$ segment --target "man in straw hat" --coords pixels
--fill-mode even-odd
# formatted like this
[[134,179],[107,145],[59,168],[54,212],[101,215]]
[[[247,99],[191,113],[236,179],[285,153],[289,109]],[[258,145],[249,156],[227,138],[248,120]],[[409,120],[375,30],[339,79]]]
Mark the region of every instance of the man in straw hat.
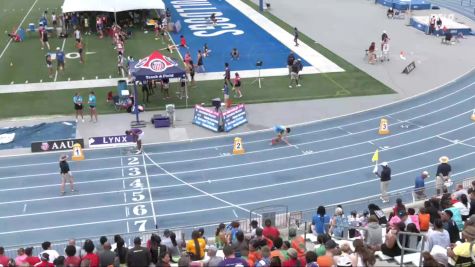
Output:
[[60,173],[62,178],[61,183],[61,195],[65,195],[65,186],[66,182],[69,182],[71,192],[77,192],[74,188],[74,178],[71,173],[68,162],[67,163],[68,156],[64,154],[63,153],[60,157],[59,165],[60,167]]
[[443,156],[439,158],[439,163],[440,163],[437,168],[436,177],[436,191],[437,195],[439,195],[447,190],[447,184],[450,183],[450,178],[451,166],[447,163],[449,162],[449,158],[447,156]]
[[[466,266],[473,266],[469,264],[472,262],[470,250],[470,246],[471,242],[475,240],[475,225],[471,224],[466,224],[462,233],[462,238],[466,240],[464,243],[457,245],[453,248],[447,248],[447,256],[453,259],[457,266],[465,266],[463,263],[467,264]],[[475,252],[475,246],[472,250]]]

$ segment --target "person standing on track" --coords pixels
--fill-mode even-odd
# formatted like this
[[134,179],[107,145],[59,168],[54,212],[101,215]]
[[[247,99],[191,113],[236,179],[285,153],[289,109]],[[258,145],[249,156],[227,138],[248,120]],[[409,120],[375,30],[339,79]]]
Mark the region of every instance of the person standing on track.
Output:
[[142,145],[142,141],[144,134],[144,133],[141,129],[135,128],[131,128],[133,129],[127,130],[125,132],[126,135],[131,135],[133,138],[134,142],[136,142],[137,148],[137,152],[134,154],[141,154],[143,151]]
[[286,144],[290,145],[290,144],[287,139],[288,132],[289,134],[291,130],[291,129],[287,127],[285,127],[281,125],[278,125],[274,126],[274,131],[277,135],[277,137],[273,139],[272,138],[271,145],[274,145],[280,142],[280,141],[284,141]]
[[60,162],[59,162],[61,178],[62,178],[61,183],[61,195],[65,195],[65,186],[66,182],[69,182],[71,192],[76,192],[78,191],[74,189],[74,178],[71,173],[69,165],[67,161],[68,157],[68,156],[64,154],[60,156]]
[[387,191],[388,191],[389,182],[391,179],[391,170],[387,162],[383,162],[380,164],[382,167],[381,173],[378,173],[376,169],[375,174],[376,175],[380,178],[381,195],[381,199],[383,203],[385,203],[389,202],[389,199]]

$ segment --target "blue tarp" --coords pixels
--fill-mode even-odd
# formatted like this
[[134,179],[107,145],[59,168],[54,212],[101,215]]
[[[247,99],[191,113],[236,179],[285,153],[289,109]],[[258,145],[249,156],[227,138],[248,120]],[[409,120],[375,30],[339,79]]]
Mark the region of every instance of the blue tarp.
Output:
[[31,126],[20,127],[16,127],[0,128],[0,134],[16,133],[13,142],[5,144],[0,144],[0,149],[28,148],[30,148],[32,142],[44,141],[49,140],[58,140],[74,138],[76,137],[76,130],[77,124],[73,121],[68,121],[64,122],[43,123]]

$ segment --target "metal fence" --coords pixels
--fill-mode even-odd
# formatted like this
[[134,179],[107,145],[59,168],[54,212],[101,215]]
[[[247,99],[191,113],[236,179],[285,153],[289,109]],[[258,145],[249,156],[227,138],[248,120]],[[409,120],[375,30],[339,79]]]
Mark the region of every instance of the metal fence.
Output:
[[[240,223],[240,228],[245,232],[250,232],[250,221],[255,218],[262,225],[263,214],[267,211],[275,212],[275,225],[280,228],[284,228],[295,227],[301,233],[307,233],[311,223],[313,215],[316,213],[316,209],[310,209],[299,211],[293,211],[289,212],[286,206],[275,205],[256,209],[250,212],[250,218],[236,220]],[[381,203],[379,194],[349,201],[325,205],[327,212],[331,214],[338,205],[342,205],[343,209],[348,213],[354,211],[360,214],[367,210],[369,203],[376,203],[381,209],[388,208],[393,206],[397,198],[401,198],[404,203],[414,203],[416,200],[413,187],[408,187],[394,191],[389,194],[390,201],[386,203]],[[169,229],[184,240],[191,238],[191,232],[200,228],[205,229],[205,236],[209,237],[214,235],[216,229],[221,222],[217,222],[204,225],[193,225],[181,226]],[[165,229],[159,229],[149,231],[130,233],[124,233],[120,234],[128,246],[132,246],[132,242],[135,237],[140,237],[144,242],[149,239],[152,233],[156,233],[162,236]],[[35,243],[26,244],[6,247],[5,252],[6,256],[15,258],[18,247],[33,247],[37,250],[33,251],[38,255],[41,250],[41,244]],[[456,179],[456,175],[452,175],[453,184],[448,188],[450,193],[457,184],[463,184],[464,188],[470,187],[475,178]],[[60,253],[62,253],[68,244],[68,240],[58,240],[56,241],[51,241],[52,247]],[[436,196],[436,189],[432,180],[425,185],[425,194],[428,196]],[[98,244],[99,236],[92,236],[90,237],[82,237],[76,239],[76,245],[81,247],[86,239],[90,239]],[[108,240],[113,240],[113,236],[108,236]],[[227,225],[231,222],[223,222]]]

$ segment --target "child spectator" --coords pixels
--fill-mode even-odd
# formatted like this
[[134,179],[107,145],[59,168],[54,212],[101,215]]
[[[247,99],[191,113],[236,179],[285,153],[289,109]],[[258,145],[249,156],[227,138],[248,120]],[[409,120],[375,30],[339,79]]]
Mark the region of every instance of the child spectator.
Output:
[[415,209],[413,208],[408,208],[407,211],[409,219],[415,224],[416,228],[420,231],[420,229],[419,216],[415,214]]

